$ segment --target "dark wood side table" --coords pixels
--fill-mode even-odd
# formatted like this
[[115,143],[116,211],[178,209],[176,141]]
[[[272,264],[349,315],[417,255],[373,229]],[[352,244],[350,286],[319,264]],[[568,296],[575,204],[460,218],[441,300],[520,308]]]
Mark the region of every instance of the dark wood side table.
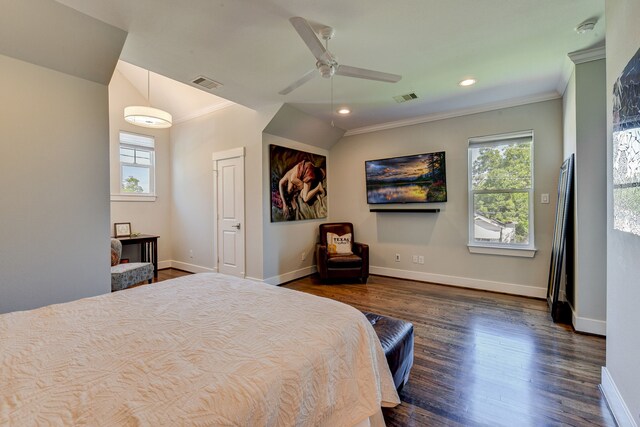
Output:
[[142,262],[152,262],[154,269],[154,277],[157,278],[158,276],[157,242],[157,240],[161,236],[141,234],[141,235],[129,237],[117,237],[123,246],[126,245],[139,244],[141,249],[140,256]]

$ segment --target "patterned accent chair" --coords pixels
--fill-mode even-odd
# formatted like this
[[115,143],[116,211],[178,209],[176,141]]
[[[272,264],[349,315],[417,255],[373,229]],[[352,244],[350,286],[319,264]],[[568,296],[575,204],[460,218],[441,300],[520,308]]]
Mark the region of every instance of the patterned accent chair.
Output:
[[[319,238],[320,242],[316,245],[316,259],[318,272],[322,281],[348,279],[357,279],[362,283],[366,283],[369,275],[369,247],[367,244],[355,242],[353,223],[344,223],[327,223],[319,225]],[[332,253],[328,239],[328,233],[332,233],[339,236],[350,235],[350,251],[347,253]]]
[[122,245],[120,241],[116,239],[111,239],[111,286],[112,292],[125,289],[146,280],[150,283],[152,282],[154,269],[152,263],[128,263],[120,264],[122,249]]

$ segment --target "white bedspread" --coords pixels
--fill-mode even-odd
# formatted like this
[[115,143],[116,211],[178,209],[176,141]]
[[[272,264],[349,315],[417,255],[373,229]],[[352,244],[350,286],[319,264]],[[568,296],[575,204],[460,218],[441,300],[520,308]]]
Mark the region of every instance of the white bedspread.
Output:
[[395,406],[399,401],[383,352],[372,327],[360,312],[344,304],[295,291],[217,274],[199,274],[106,295],[24,312],[0,315],[0,425],[105,425],[300,426],[353,426],[380,410],[380,406]]

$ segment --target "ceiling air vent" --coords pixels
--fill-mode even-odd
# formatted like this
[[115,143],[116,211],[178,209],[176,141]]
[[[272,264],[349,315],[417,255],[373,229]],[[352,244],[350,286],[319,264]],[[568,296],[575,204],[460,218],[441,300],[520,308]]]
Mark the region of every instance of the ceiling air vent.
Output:
[[413,100],[418,98],[418,97],[414,92],[406,94],[393,97],[396,102],[401,103]]
[[202,76],[199,76],[193,80],[192,79],[192,83],[193,83],[204,88],[208,90],[212,90],[222,86],[222,84],[206,77]]

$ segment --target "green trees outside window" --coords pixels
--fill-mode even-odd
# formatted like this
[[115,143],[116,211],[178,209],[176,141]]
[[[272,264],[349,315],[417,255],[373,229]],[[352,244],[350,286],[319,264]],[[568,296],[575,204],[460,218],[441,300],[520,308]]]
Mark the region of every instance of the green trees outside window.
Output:
[[533,191],[532,137],[503,138],[497,137],[495,141],[470,142],[469,148],[470,166],[470,212],[473,223],[470,227],[470,244],[484,243],[505,245],[532,245],[531,227],[532,215],[531,211]]

